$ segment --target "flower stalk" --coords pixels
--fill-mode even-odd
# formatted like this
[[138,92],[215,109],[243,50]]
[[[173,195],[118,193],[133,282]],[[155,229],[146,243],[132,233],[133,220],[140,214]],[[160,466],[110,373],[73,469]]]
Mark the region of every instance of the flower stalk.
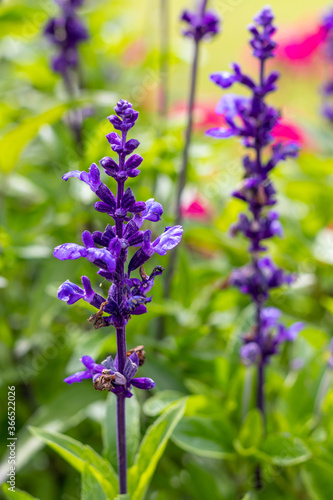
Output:
[[[252,36],[250,43],[253,53],[259,64],[257,81],[244,73],[238,64],[232,64],[232,72],[223,72],[211,74],[211,80],[223,89],[227,89],[235,83],[242,85],[251,93],[250,97],[232,94],[224,95],[217,107],[217,113],[223,115],[226,125],[222,127],[210,129],[207,133],[211,137],[222,139],[239,136],[250,154],[243,156],[244,180],[232,195],[248,204],[248,213],[240,213],[238,222],[231,227],[233,237],[239,233],[249,240],[250,263],[241,268],[234,270],[229,278],[229,283],[239,288],[241,292],[249,295],[254,305],[255,315],[252,330],[243,334],[240,355],[245,365],[257,365],[257,374],[256,404],[265,425],[265,395],[264,388],[266,367],[272,355],[277,354],[282,343],[295,341],[303,323],[295,323],[288,328],[279,321],[281,313],[276,307],[267,307],[271,289],[278,287],[285,283],[290,284],[294,277],[286,275],[283,270],[278,268],[267,255],[261,255],[268,250],[263,242],[275,236],[282,236],[282,229],[277,212],[269,209],[276,204],[275,196],[276,192],[270,177],[271,172],[279,162],[298,155],[298,146],[293,143],[275,143],[272,134],[273,129],[280,117],[280,113],[274,108],[266,103],[266,96],[277,89],[276,83],[280,75],[275,70],[266,75],[266,63],[268,59],[273,58],[276,44],[272,37],[276,30],[273,23],[274,17],[271,7],[264,7],[254,19],[254,23],[248,28]],[[255,473],[255,485],[258,490],[262,488],[261,470],[259,465]]]
[[[187,23],[187,28],[183,31],[183,35],[193,39],[193,56],[190,77],[190,89],[188,101],[186,131],[180,171],[178,179],[176,199],[175,216],[176,224],[182,224],[182,213],[181,208],[182,196],[186,183],[188,169],[189,151],[191,143],[193,126],[193,117],[196,93],[199,57],[201,40],[211,38],[219,32],[219,26],[220,20],[214,12],[206,10],[207,6],[208,0],[200,0],[197,11],[193,12],[186,10],[182,13],[181,20]],[[171,253],[168,269],[166,273],[164,284],[164,295],[167,299],[170,295],[172,281],[175,269],[177,253],[175,250]]]

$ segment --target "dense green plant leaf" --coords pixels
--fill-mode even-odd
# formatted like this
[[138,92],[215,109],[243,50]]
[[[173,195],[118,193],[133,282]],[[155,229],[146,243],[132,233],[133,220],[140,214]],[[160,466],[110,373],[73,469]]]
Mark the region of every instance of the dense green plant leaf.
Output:
[[[91,391],[91,388],[81,384],[76,389],[76,393],[74,398],[68,387],[64,387],[64,390],[47,405],[41,406],[36,413],[31,416],[26,425],[28,425],[58,432],[64,431],[77,424],[86,418],[86,411],[91,403],[98,399],[98,395],[95,391]],[[18,440],[20,444],[17,450],[17,458],[16,471],[25,465],[38,450],[43,446],[43,442],[31,435],[26,426],[18,434]],[[8,471],[7,457],[4,458],[0,465],[0,481],[4,480]]]
[[91,472],[90,467],[88,462],[84,462],[83,471],[81,475],[81,500],[108,500],[106,494],[101,485],[98,481],[95,475]]
[[[133,397],[126,400],[126,434],[128,467],[132,466],[140,441],[140,408],[135,395],[131,396]],[[117,451],[116,428],[116,397],[111,393],[107,397],[106,415],[103,427],[104,455],[110,462],[115,469],[117,468]]]
[[240,454],[245,455],[253,454],[260,443],[262,439],[263,433],[263,422],[261,412],[257,409],[252,409],[248,414],[245,419],[241,427],[239,435],[234,444],[236,449]]
[[0,170],[5,173],[9,172],[14,168],[19,157],[23,149],[31,139],[33,139],[42,125],[54,123],[59,120],[66,110],[68,106],[64,105],[59,105],[37,116],[26,119],[15,128],[9,132],[0,139]]
[[15,487],[15,491],[10,491],[7,489],[11,486],[5,483],[1,487],[4,494],[8,499],[13,500],[38,500],[37,498],[32,496],[26,492],[19,489]]
[[301,439],[295,437],[283,435],[269,435],[263,442],[259,449],[258,455],[263,459],[276,465],[283,466],[291,466],[305,462],[311,458],[311,452]]
[[100,456],[89,446],[83,444],[65,435],[53,432],[49,432],[41,429],[30,427],[32,433],[41,439],[53,449],[78,471],[82,474],[84,470],[85,463],[88,463],[90,472],[93,474],[102,487],[105,493],[108,497],[113,498],[117,493],[118,485],[117,476],[109,463]]
[[192,453],[202,456],[213,458],[231,458],[233,454],[233,448],[232,443],[234,436],[234,432],[232,428],[225,418],[221,415],[221,419],[197,416],[184,417],[177,426],[172,436],[173,442],[183,449]]
[[312,460],[302,468],[302,475],[311,497],[311,499],[316,500],[321,500],[333,498],[333,468],[332,464],[320,459]]
[[242,496],[242,500],[257,500],[258,497],[257,496],[254,492],[248,492],[248,494],[247,492],[243,498]]
[[132,500],[143,500],[148,487],[155,470],[158,462],[162,455],[169,439],[176,426],[184,413],[186,405],[186,397],[180,401],[174,404],[163,413],[148,429],[141,444],[134,465],[128,470],[128,489],[131,496]]

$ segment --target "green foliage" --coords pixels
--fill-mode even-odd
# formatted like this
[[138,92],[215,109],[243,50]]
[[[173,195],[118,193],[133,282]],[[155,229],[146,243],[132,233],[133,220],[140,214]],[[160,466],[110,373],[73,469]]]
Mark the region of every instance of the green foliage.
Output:
[[[285,238],[270,241],[269,250],[277,264],[300,276],[293,286],[273,293],[269,305],[281,308],[284,322],[303,321],[307,324],[294,345],[288,345],[266,370],[265,386],[267,415],[264,432],[260,414],[255,409],[256,371],[242,367],[239,358],[240,337],[253,325],[253,308],[244,295],[225,285],[231,270],[248,262],[247,243],[241,238],[230,238],[228,230],[245,206],[229,196],[241,179],[240,147],[232,141],[214,141],[204,136],[204,130],[212,125],[208,118],[222,93],[209,82],[209,73],[225,69],[244,52],[247,24],[263,2],[223,2],[213,4],[225,18],[222,37],[202,47],[197,98],[200,107],[195,122],[185,201],[199,198],[209,207],[207,219],[184,217],[184,232],[170,299],[162,298],[163,276],[157,278],[148,314],[133,318],[128,327],[128,347],[144,344],[148,358],[139,375],[153,377],[157,388],[146,396],[138,393],[127,404],[130,500],[220,499],[225,500],[323,500],[332,499],[333,401],[332,376],[326,369],[333,328],[333,280],[332,129],[318,117],[321,72],[304,66],[299,74],[286,66],[281,67],[281,86],[274,98],[288,120],[302,126],[311,139],[297,160],[279,164],[274,175]],[[61,380],[81,367],[79,357],[88,353],[100,360],[116,351],[116,339],[110,330],[95,331],[87,321],[93,309],[82,301],[70,307],[56,299],[57,287],[67,279],[79,283],[80,275],[88,275],[96,290],[106,293],[106,284],[83,259],[67,263],[51,258],[53,247],[66,241],[79,243],[82,230],[102,230],[109,221],[107,215],[97,214],[91,206],[96,198],[77,181],[62,182],[61,175],[70,170],[87,170],[90,164],[112,153],[104,136],[113,129],[106,119],[119,96],[130,100],[141,113],[135,129],[141,144],[138,153],[144,157],[141,177],[129,180],[136,199],[145,200],[154,197],[164,205],[163,221],[153,228],[153,238],[174,221],[173,207],[184,139],[184,117],[175,111],[179,103],[186,107],[190,41],[179,36],[178,13],[190,2],[171,2],[170,88],[168,120],[162,120],[156,112],[159,89],[159,2],[128,0],[124,9],[124,2],[102,0],[86,2],[80,13],[92,36],[80,49],[83,88],[74,99],[67,97],[61,79],[50,70],[50,58],[54,51],[40,35],[47,18],[59,12],[55,1],[3,1],[0,6],[1,99],[0,111],[0,362],[1,408],[6,408],[7,386],[17,386],[17,492],[3,491],[7,498],[53,500],[68,498],[129,500],[129,495],[117,496],[115,429],[115,398],[94,391],[89,381],[68,388]],[[84,120],[81,149],[68,128],[68,117],[73,109],[92,108],[93,114]],[[274,4],[280,27],[297,21],[300,10],[285,1]],[[318,23],[320,9],[328,2],[304,0],[301,12]],[[260,462],[266,490],[253,493],[253,475]],[[0,465],[0,480],[5,481],[9,459],[4,445]],[[168,257],[154,256],[150,265],[168,267]],[[6,411],[1,416],[2,436],[7,436]],[[160,339],[160,316],[165,320],[165,337]]]
[[143,500],[157,465],[164,451],[168,441],[174,429],[183,415],[186,404],[186,398],[175,403],[161,415],[147,431],[142,441],[134,465],[128,470],[128,487],[132,500]]
[[[59,454],[64,459],[84,476],[86,467],[90,473],[83,479],[84,489],[87,490],[87,484],[90,480],[90,475],[93,476],[94,483],[98,483],[108,498],[112,498],[116,496],[118,487],[117,478],[115,473],[110,464],[95,452],[92,448],[64,435],[58,433],[50,432],[31,427],[31,432],[41,439]],[[96,491],[99,493],[99,489]]]
[[18,489],[15,486],[15,491],[8,491],[9,485],[5,484],[2,485],[2,490],[6,498],[10,500],[16,499],[17,500],[38,500],[37,498],[32,496],[26,492]]

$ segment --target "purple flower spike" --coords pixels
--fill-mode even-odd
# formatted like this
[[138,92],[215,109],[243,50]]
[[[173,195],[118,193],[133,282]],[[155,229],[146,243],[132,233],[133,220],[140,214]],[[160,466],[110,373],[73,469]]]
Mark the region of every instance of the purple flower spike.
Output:
[[79,44],[88,39],[88,33],[85,27],[77,15],[75,10],[83,4],[83,0],[56,0],[62,10],[62,15],[58,18],[51,18],[48,22],[44,29],[44,35],[57,49],[58,53],[54,57],[52,61],[52,67],[54,71],[61,74],[67,83],[70,81],[69,74],[71,70],[76,70],[79,62],[78,49]]
[[202,0],[200,1],[198,12],[193,12],[186,10],[182,13],[181,20],[187,23],[188,25],[187,29],[183,30],[183,35],[189,37],[194,38],[197,43],[204,38],[210,38],[218,34],[219,30],[220,19],[214,12],[210,11],[205,11],[205,2]]
[[[138,176],[143,159],[139,154],[133,153],[139,146],[139,140],[127,139],[128,131],[133,128],[138,118],[138,113],[127,100],[120,100],[114,108],[116,114],[107,117],[119,133],[113,131],[105,137],[118,158],[104,157],[99,161],[106,174],[114,179],[117,185],[117,191],[115,195],[101,180],[99,167],[94,163],[89,167],[89,172],[76,170],[69,172],[63,176],[64,181],[74,177],[86,183],[101,200],[94,203],[94,209],[111,217],[111,223],[107,225],[104,231],[83,231],[82,236],[83,245],[68,243],[58,245],[54,250],[54,256],[61,260],[75,260],[83,257],[98,267],[98,275],[109,283],[109,289],[106,298],[94,291],[87,276],[82,276],[82,288],[67,280],[58,288],[58,298],[68,304],[73,304],[82,299],[97,309],[96,313],[90,316],[89,321],[96,329],[114,327],[117,340],[117,354],[114,360],[110,356],[98,366],[90,356],[83,356],[82,361],[87,370],[76,373],[65,379],[68,385],[91,377],[96,390],[112,392],[117,398],[117,433],[118,469],[120,488],[120,493],[126,493],[126,475],[125,400],[133,395],[131,391],[132,386],[146,391],[154,388],[155,382],[149,378],[135,376],[145,357],[142,345],[127,352],[126,339],[126,324],[135,316],[147,313],[147,307],[153,298],[149,294],[153,287],[155,278],[163,273],[164,269],[159,265],[148,272],[142,267],[154,253],[164,255],[180,242],[183,230],[181,226],[167,227],[163,234],[151,242],[151,230],[140,230],[145,221],[160,222],[164,207],[152,198],[146,202],[137,201],[131,188],[125,186],[127,178]],[[128,252],[131,247],[136,251],[128,263]],[[130,275],[139,268],[137,276]]]
[[328,79],[323,85],[321,90],[323,101],[321,112],[323,116],[328,122],[333,123],[333,81],[332,74],[333,52],[333,9],[331,8],[324,16],[322,22],[322,27],[326,30],[326,34],[323,52],[324,57],[327,63],[328,68],[327,73],[329,75]]
[[274,143],[272,132],[280,116],[280,112],[266,103],[266,96],[277,89],[279,74],[276,70],[266,74],[266,61],[274,56],[276,44],[273,38],[276,29],[273,23],[274,16],[270,7],[264,7],[254,19],[254,23],[248,27],[251,37],[250,42],[254,57],[259,60],[259,77],[257,81],[244,73],[238,64],[232,64],[232,72],[218,72],[211,75],[210,80],[223,89],[227,89],[236,83],[244,87],[247,95],[224,94],[217,106],[216,112],[224,117],[225,126],[207,131],[207,135],[219,139],[238,136],[249,153],[243,157],[244,179],[233,195],[247,204],[248,212],[240,214],[237,223],[230,228],[233,237],[240,233],[249,241],[250,262],[242,267],[233,271],[228,280],[230,284],[236,286],[243,293],[249,295],[254,304],[256,321],[251,331],[243,335],[243,345],[239,351],[245,365],[255,364],[258,366],[258,397],[257,406],[263,413],[263,366],[269,362],[271,356],[278,352],[278,346],[283,342],[293,342],[302,328],[303,323],[296,323],[286,328],[279,320],[281,313],[277,308],[265,307],[265,302],[269,299],[271,290],[285,284],[291,284],[294,278],[276,266],[268,256],[261,256],[268,249],[263,243],[276,236],[282,237],[283,231],[277,211],[267,209],[276,204],[276,191],[269,177],[270,173],[280,161],[297,157],[299,147],[293,143],[286,144]]

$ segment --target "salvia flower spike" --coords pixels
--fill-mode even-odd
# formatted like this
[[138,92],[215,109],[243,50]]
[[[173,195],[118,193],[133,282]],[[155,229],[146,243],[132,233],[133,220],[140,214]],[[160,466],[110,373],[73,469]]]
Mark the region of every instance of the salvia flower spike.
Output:
[[[133,315],[140,315],[147,312],[147,305],[153,299],[148,295],[153,286],[155,278],[163,273],[162,266],[155,267],[148,275],[143,267],[154,253],[164,255],[181,241],[183,231],[181,226],[166,227],[163,233],[153,239],[150,229],[143,229],[144,221],[156,222],[160,220],[163,213],[163,207],[153,199],[143,202],[136,200],[130,188],[125,189],[125,184],[128,177],[136,177],[140,172],[139,168],[144,158],[134,152],[140,144],[136,139],[127,139],[127,134],[135,124],[139,114],[127,100],[120,100],[114,108],[116,114],[108,117],[109,121],[121,133],[111,132],[106,137],[112,149],[118,156],[118,163],[110,157],[101,158],[100,163],[106,174],[114,178],[117,184],[117,191],[115,195],[101,179],[99,167],[95,164],[90,165],[89,172],[74,170],[63,175],[64,180],[75,177],[87,184],[100,200],[94,204],[95,210],[109,215],[113,222],[107,225],[104,232],[98,231],[91,233],[87,230],[82,233],[82,244],[68,243],[57,246],[54,251],[54,256],[61,260],[73,260],[85,257],[98,268],[97,274],[110,283],[108,294],[104,296],[94,291],[88,277],[82,276],[82,287],[67,280],[58,288],[58,298],[72,305],[81,299],[91,304],[97,311],[88,319],[98,329],[110,326],[114,326],[117,337],[117,354],[114,360],[111,355],[99,365],[89,356],[83,356],[81,360],[86,369],[66,378],[65,382],[69,384],[91,378],[96,390],[108,390],[117,396],[117,418],[118,464],[120,493],[127,493],[126,469],[125,399],[132,396],[131,386],[146,390],[152,389],[155,384],[151,379],[135,377],[138,367],[144,362],[145,356],[142,346],[127,351],[126,342],[126,325]],[[134,247],[134,254],[128,259],[128,249]],[[134,277],[132,273],[139,269],[139,277]]]
[[207,134],[215,138],[240,137],[244,146],[250,152],[243,157],[244,179],[233,195],[248,204],[248,213],[241,213],[238,221],[231,229],[232,235],[243,234],[249,241],[250,263],[232,272],[228,282],[238,287],[242,293],[248,294],[255,305],[256,319],[252,330],[243,335],[243,344],[240,351],[241,357],[246,365],[256,364],[258,368],[257,405],[264,417],[264,368],[272,356],[277,353],[281,343],[294,341],[302,326],[301,322],[286,328],[279,320],[281,312],[274,307],[265,306],[272,289],[293,281],[293,276],[289,276],[274,264],[269,256],[263,254],[267,249],[264,242],[273,237],[282,235],[282,229],[277,211],[271,209],[276,203],[276,192],[269,175],[279,162],[298,155],[298,148],[295,143],[281,144],[273,142],[272,131],[280,116],[277,110],[266,103],[266,96],[277,89],[278,74],[275,70],[267,74],[265,64],[268,59],[273,58],[276,44],[273,38],[276,29],[273,23],[274,17],[271,9],[268,5],[262,9],[248,28],[252,36],[250,43],[253,55],[259,62],[259,77],[257,81],[244,73],[238,64],[232,64],[232,72],[221,72],[212,74],[210,79],[224,90],[230,87],[236,82],[250,91],[250,97],[233,94],[225,94],[217,106],[217,113],[222,114],[225,120],[225,126],[208,130]]
[[322,87],[322,94],[324,102],[323,101],[322,112],[323,116],[331,123],[333,123],[333,79],[332,75],[333,59],[333,9],[331,8],[325,15],[322,22],[322,25],[326,31],[326,36],[324,46],[324,56],[327,62],[328,70],[328,75],[327,80]]
[[67,85],[70,85],[70,71],[77,70],[79,62],[78,45],[82,42],[88,39],[88,32],[78,16],[75,10],[83,4],[83,0],[56,0],[62,11],[62,15],[57,18],[51,18],[48,22],[44,29],[44,36],[55,46],[57,53],[52,60],[52,67],[55,72],[61,74]]

